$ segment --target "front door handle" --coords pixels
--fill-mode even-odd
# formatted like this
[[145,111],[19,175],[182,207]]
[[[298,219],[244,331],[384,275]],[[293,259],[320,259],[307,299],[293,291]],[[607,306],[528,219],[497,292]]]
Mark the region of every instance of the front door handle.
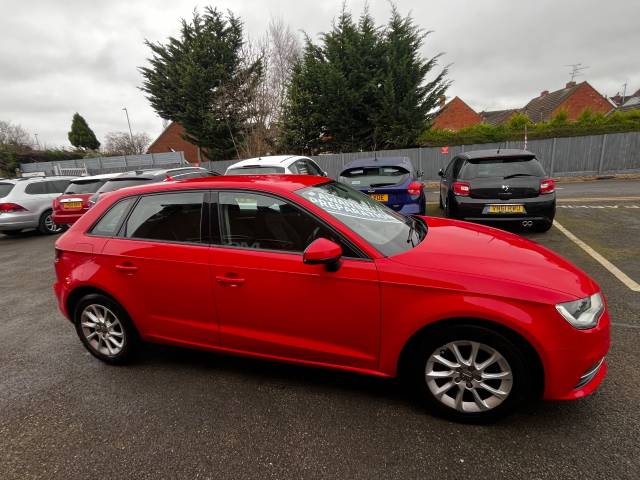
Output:
[[222,285],[224,286],[235,287],[241,286],[245,283],[245,279],[244,278],[225,276],[216,276],[216,281]]
[[124,263],[126,264],[119,264],[115,266],[116,270],[117,270],[124,273],[134,273],[138,271],[138,267],[128,263]]

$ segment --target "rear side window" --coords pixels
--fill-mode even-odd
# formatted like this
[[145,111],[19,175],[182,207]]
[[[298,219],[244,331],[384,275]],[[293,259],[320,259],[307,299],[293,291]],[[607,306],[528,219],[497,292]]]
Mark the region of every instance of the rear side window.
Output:
[[90,233],[94,235],[103,236],[116,236],[124,216],[128,211],[130,207],[135,200],[135,198],[127,198],[118,202],[105,214],[102,217],[92,229]]
[[355,188],[370,187],[378,187],[391,186],[401,184],[408,180],[410,173],[407,169],[397,166],[382,166],[378,167],[363,167],[347,169],[340,174],[339,181]]
[[105,182],[105,180],[100,180],[96,179],[94,180],[74,181],[69,184],[65,190],[63,194],[86,194],[95,193]]
[[43,195],[48,193],[47,191],[45,182],[34,182],[36,183],[31,183],[26,186],[25,189],[25,193],[31,195]]
[[58,194],[62,194],[68,186],[70,182],[69,180],[54,180],[46,182],[47,193]]
[[10,183],[0,183],[0,198],[7,196],[12,190],[14,186],[14,184]]
[[461,170],[459,178],[465,180],[469,180],[477,178],[503,178],[521,176],[525,177],[530,176],[541,177],[545,175],[542,167],[536,159],[529,157],[519,158],[496,158],[474,159],[467,160]]
[[172,193],[143,196],[137,204],[126,222],[124,233],[124,237],[143,239],[175,242],[202,243],[201,228],[201,221],[204,192],[179,192]]

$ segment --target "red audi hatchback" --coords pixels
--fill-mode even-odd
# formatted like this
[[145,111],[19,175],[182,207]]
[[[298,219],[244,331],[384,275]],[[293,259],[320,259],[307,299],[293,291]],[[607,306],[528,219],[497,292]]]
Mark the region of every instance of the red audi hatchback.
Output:
[[597,284],[578,268],[546,248],[513,234],[466,222],[419,216],[405,217],[343,184],[320,176],[224,176],[127,188],[108,194],[56,242],[55,266],[58,279],[54,287],[61,311],[72,321],[83,344],[97,358],[115,365],[129,360],[142,340],[390,377],[401,375],[408,379],[431,410],[457,420],[474,422],[498,418],[526,398],[576,399],[592,393],[605,377],[610,323],[604,299]]

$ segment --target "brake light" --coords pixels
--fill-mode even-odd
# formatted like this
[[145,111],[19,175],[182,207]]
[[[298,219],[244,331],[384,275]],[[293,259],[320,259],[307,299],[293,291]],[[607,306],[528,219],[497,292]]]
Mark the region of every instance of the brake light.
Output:
[[28,210],[18,204],[12,203],[0,203],[0,213],[9,213],[21,211],[26,211]]
[[421,182],[413,181],[408,187],[407,191],[410,196],[414,198],[419,197],[421,194],[423,190],[424,186]]
[[469,196],[470,192],[470,186],[468,183],[462,182],[454,182],[452,186],[454,194],[460,196]]
[[553,193],[555,190],[555,181],[551,179],[545,179],[547,180],[542,180],[540,183],[540,193],[542,194],[546,194]]

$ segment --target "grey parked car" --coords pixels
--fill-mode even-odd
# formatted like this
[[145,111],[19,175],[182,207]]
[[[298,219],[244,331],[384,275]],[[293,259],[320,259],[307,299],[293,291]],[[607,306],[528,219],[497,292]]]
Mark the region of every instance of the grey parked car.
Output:
[[34,228],[45,234],[55,234],[62,231],[63,227],[56,225],[52,219],[52,201],[63,192],[74,177],[52,176],[54,177],[44,177],[9,179],[0,180],[0,232],[9,235],[15,235],[26,229]]

